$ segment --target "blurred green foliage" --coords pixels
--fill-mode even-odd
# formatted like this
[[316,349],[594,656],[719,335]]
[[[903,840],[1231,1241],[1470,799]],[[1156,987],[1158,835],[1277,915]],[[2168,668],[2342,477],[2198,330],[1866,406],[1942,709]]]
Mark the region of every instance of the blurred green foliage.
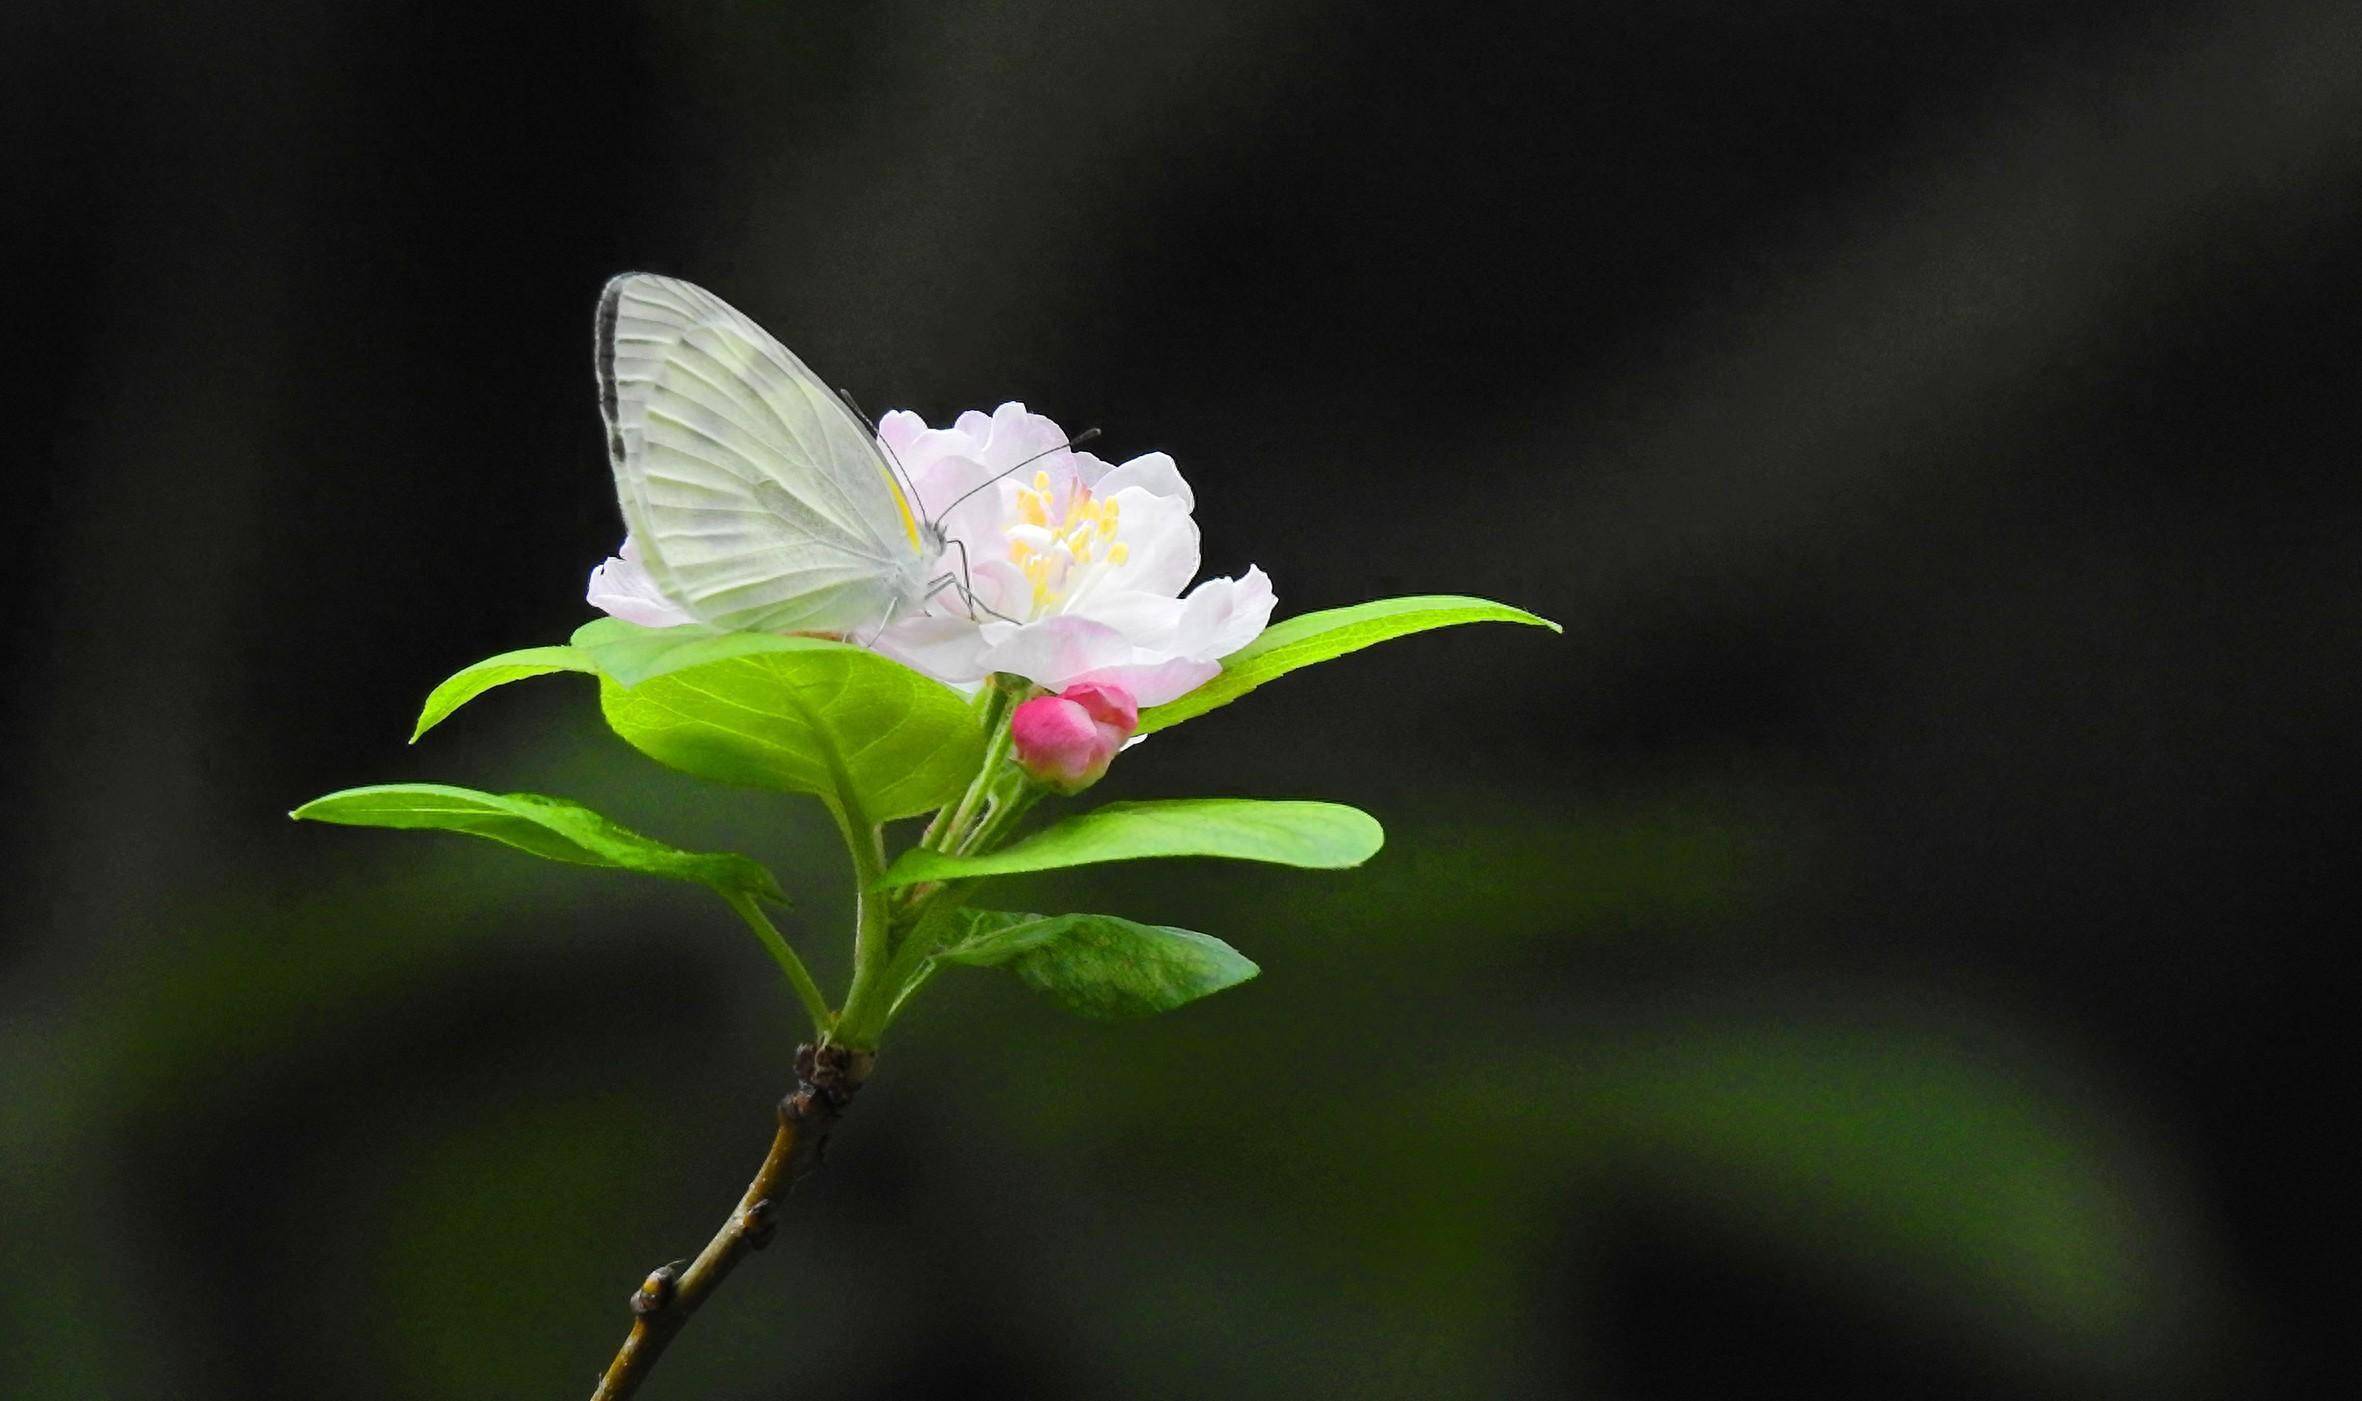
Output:
[[[2124,1143],[2058,1059],[1955,1007],[1909,1005],[1872,990],[1718,997],[1680,990],[1542,1008],[1516,992],[1539,958],[1642,941],[1731,939],[1802,876],[1787,815],[1724,798],[1517,816],[1439,796],[1370,868],[1340,875],[1118,868],[1011,882],[1008,899],[1081,901],[1190,919],[1265,961],[1264,978],[1151,1024],[1075,1024],[996,978],[942,976],[893,1039],[826,1172],[792,1202],[783,1244],[748,1268],[667,1363],[666,1389],[685,1395],[872,1395],[920,1375],[935,1352],[986,1335],[1003,1378],[1044,1393],[1492,1396],[1584,1381],[1585,1245],[1616,1202],[1672,1213],[2049,1383],[2169,1393],[2188,1360],[2179,1327],[2195,1287],[2185,1227],[2138,1144]],[[227,1334],[281,1348],[283,1376],[333,1377],[350,1397],[539,1395],[589,1372],[620,1333],[621,1299],[647,1267],[695,1248],[756,1156],[798,1020],[776,975],[722,911],[605,873],[555,869],[477,844],[387,835],[368,878],[259,904],[229,896],[187,914],[169,956],[101,970],[67,1022],[10,1027],[6,1135],[18,1224],[56,1266],[50,1288],[11,1296],[9,1333],[41,1343],[19,1367],[29,1396],[126,1391],[188,1375]],[[709,796],[609,746],[547,751],[520,766],[569,777],[665,835],[758,834],[788,876],[842,860],[816,826],[750,795]],[[147,1238],[180,1213],[239,1210],[223,1181],[261,1181],[238,1261],[179,1257]],[[93,1222],[75,1187],[124,1177],[167,1185]],[[176,1322],[122,1347],[122,1323],[159,1296],[183,1300]],[[257,1261],[303,1294],[258,1302],[235,1291]],[[797,937],[821,955],[842,934],[823,921]]]

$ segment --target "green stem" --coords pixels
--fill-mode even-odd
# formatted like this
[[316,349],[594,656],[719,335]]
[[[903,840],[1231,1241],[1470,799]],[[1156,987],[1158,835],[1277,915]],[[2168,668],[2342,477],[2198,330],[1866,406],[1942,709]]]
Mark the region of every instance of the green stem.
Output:
[[[882,828],[864,830],[842,811],[836,813],[854,862],[859,903],[853,980],[831,1036],[837,1043],[861,1050],[873,1050],[910,980],[931,951],[918,945],[918,921],[931,904],[947,893],[943,887],[926,885],[888,892],[871,889],[885,868]],[[980,766],[958,801],[938,811],[919,840],[922,847],[948,852],[967,851],[985,830],[1003,830],[1005,801],[984,809],[1006,776],[1013,738],[1009,714],[1029,685],[1015,678],[995,678],[979,696],[977,708],[988,740]],[[896,951],[891,943],[898,928],[906,946]]]
[[991,851],[1043,796],[1043,790],[1029,782],[1012,785],[1000,795],[979,825],[958,848],[959,855]]
[[951,883],[933,888],[926,897],[906,908],[903,918],[909,929],[884,974],[884,986],[893,998],[885,1010],[888,1021],[907,993],[908,986],[934,953],[934,941],[926,925],[928,918],[938,910],[948,913],[964,903],[971,883]]
[[853,975],[844,1007],[831,1034],[832,1040],[856,1050],[872,1050],[883,1026],[885,1005],[891,1001],[892,989],[881,985],[891,957],[892,892],[873,888],[885,871],[884,830],[832,804],[854,868],[857,909]]
[[989,699],[984,708],[982,721],[987,735],[987,747],[980,768],[957,803],[937,814],[921,838],[921,845],[938,850],[955,850],[979,804],[988,796],[1013,745],[1013,732],[1008,722],[1015,700],[1015,689],[1001,685],[997,679],[990,684]]
[[[868,1023],[869,1009],[865,1004],[863,1021],[854,1024],[854,1033],[866,1038],[851,1043],[871,1048],[912,992],[933,973],[934,942],[926,923],[937,912],[947,914],[964,904],[977,883],[971,880],[905,887],[896,893],[891,916],[896,927],[905,931],[877,985],[884,1004],[874,1026]],[[1044,794],[1038,787],[1020,781],[1003,784],[985,815],[957,848],[962,853],[993,848]],[[852,1005],[849,1001],[847,1020],[851,1020]]]
[[740,892],[725,896],[731,906],[751,928],[785,974],[814,1022],[816,1039],[826,1039],[836,1019],[823,994],[804,963],[761,909],[754,896]]

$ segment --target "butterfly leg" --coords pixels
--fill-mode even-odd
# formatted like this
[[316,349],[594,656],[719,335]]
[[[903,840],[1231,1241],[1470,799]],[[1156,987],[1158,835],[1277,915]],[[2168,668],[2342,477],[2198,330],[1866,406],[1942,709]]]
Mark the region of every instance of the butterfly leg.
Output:
[[918,599],[922,606],[929,603],[946,588],[953,589],[967,607],[969,620],[976,621],[973,594],[963,587],[961,579],[956,573],[947,572],[928,581]]
[[964,541],[954,538],[945,540],[946,546],[959,552],[961,562],[957,577],[960,596],[971,621],[977,621],[976,612],[981,607],[984,612],[1001,621],[1014,622],[1019,621],[997,611],[979,600],[972,586],[972,573]]
[[898,597],[891,601],[879,625],[868,639],[856,644],[866,648],[872,648],[891,625],[897,612],[902,605],[903,600]]

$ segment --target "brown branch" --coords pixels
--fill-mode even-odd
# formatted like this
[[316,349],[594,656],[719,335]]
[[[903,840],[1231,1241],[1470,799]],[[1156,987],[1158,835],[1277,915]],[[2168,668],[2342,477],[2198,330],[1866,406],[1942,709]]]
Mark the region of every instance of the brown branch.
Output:
[[795,1182],[818,1165],[828,1136],[873,1066],[874,1055],[834,1045],[803,1046],[796,1053],[797,1089],[778,1104],[778,1130],[769,1151],[731,1216],[684,1272],[667,1265],[651,1273],[629,1300],[635,1318],[628,1336],[601,1379],[591,1401],[618,1401],[634,1395],[675,1334],[746,1253],[765,1247],[778,1222],[778,1201]]

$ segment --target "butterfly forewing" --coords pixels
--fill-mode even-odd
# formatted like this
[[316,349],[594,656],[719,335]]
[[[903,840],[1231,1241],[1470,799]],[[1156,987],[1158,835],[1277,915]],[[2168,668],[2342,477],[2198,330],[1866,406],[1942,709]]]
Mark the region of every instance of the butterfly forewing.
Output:
[[698,619],[725,629],[775,631],[851,631],[873,626],[920,586],[924,568],[915,528],[872,434],[800,360],[728,303],[689,283],[647,274],[629,274],[610,281],[600,307],[597,364],[619,502],[651,574],[664,592]]

